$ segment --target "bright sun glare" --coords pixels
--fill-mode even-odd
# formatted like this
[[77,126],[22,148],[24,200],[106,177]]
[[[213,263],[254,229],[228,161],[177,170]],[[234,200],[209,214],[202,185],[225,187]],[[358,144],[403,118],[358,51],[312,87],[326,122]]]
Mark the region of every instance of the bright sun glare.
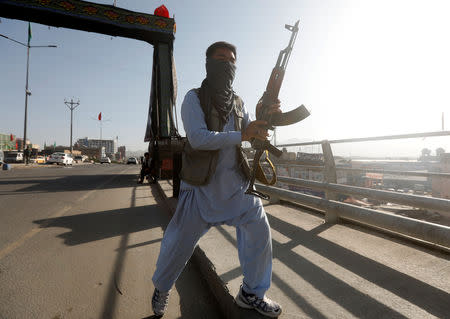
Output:
[[[304,123],[288,128],[279,128],[281,139],[285,139],[295,136],[310,136],[312,131],[312,139],[331,139],[438,131],[442,129],[441,124],[442,113],[450,120],[450,98],[448,91],[450,68],[450,44],[448,40],[450,3],[445,1],[365,1],[352,3],[349,7],[339,9],[339,18],[334,20],[328,25],[323,40],[327,44],[314,52],[317,65],[309,73],[309,80],[306,101],[312,109],[313,116]],[[377,146],[366,144],[364,150],[372,155],[395,151],[400,155],[419,155],[421,148],[428,144],[433,150],[440,145],[450,151],[450,144],[447,139],[411,140],[396,142],[391,141]],[[356,151],[363,146],[354,144],[344,148],[343,155],[349,155],[352,147]],[[302,75],[305,71],[302,64],[303,70],[287,71]],[[289,91],[295,92],[294,84],[290,83]],[[307,34],[305,40],[300,37],[298,41],[308,41]],[[309,26],[302,27],[307,30]]]

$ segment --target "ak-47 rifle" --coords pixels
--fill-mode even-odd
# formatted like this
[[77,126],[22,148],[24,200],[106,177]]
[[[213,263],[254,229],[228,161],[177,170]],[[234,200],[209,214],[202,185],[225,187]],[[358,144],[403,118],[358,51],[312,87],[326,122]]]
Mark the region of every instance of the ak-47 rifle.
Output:
[[[269,114],[269,107],[275,103],[278,99],[279,92],[282,84],[287,64],[297,36],[299,20],[294,26],[289,25],[285,25],[285,28],[292,32],[291,38],[287,47],[280,51],[275,67],[273,69],[265,91],[263,95],[261,107],[257,110],[256,118],[267,122],[267,129],[274,130],[274,126],[282,126],[294,124],[304,119],[310,115],[309,111],[302,105],[291,111],[286,113],[275,113]],[[252,139],[252,148],[256,150],[253,162],[253,167],[249,186],[246,193],[257,196],[263,199],[269,199],[269,196],[257,191],[254,186],[255,178],[265,184],[272,185],[276,182],[276,175],[275,170],[268,156],[268,152],[280,158],[282,152],[274,146],[267,140],[264,141],[256,139]],[[265,158],[272,170],[272,178],[270,182],[266,178],[260,164],[260,159],[264,152],[266,154]]]

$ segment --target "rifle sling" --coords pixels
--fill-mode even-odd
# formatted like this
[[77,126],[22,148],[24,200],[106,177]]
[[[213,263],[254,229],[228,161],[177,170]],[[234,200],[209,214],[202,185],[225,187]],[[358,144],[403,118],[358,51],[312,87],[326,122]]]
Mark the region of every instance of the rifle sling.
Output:
[[277,180],[276,173],[274,166],[269,157],[268,152],[269,151],[265,150],[265,160],[269,165],[272,171],[272,177],[270,181],[267,178],[263,170],[259,161],[259,160],[254,164],[258,166],[256,168],[256,172],[255,176],[257,180],[266,185],[273,185],[275,184]]

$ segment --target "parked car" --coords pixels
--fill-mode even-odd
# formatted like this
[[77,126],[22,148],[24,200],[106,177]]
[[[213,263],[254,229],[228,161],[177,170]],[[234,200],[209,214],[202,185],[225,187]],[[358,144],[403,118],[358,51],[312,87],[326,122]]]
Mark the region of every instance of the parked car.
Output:
[[85,162],[88,158],[88,156],[84,155],[78,155],[74,157],[74,159],[76,163],[80,163]]
[[23,162],[24,159],[23,152],[13,151],[11,151],[6,153],[4,160],[5,163],[18,163]]
[[100,162],[101,164],[106,163],[111,164],[111,161],[109,157],[102,157],[100,160]]
[[39,155],[35,157],[30,159],[31,163],[41,164],[46,163],[46,160],[44,156],[41,156]]
[[127,164],[136,164],[136,165],[138,164],[138,160],[134,157],[129,157],[127,161]]
[[48,164],[54,164],[52,163],[67,165],[72,165],[73,163],[73,159],[71,155],[69,154],[64,153],[60,152],[56,152],[56,153],[51,154],[48,160],[47,161]]

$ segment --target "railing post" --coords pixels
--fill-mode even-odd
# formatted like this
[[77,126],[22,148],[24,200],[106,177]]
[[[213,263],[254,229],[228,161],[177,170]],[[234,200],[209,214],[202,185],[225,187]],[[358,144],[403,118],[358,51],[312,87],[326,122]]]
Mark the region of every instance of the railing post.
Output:
[[[324,171],[324,176],[325,182],[330,183],[337,183],[337,177],[335,163],[334,158],[330,144],[327,140],[323,140],[321,144],[324,158],[324,162],[325,166]],[[337,212],[333,210],[326,210],[325,221],[328,223],[337,223],[339,218]],[[337,194],[333,192],[329,191],[325,191],[325,198],[329,200],[337,200]]]
[[[270,195],[269,204],[278,204],[280,203],[280,199],[279,197],[274,195]],[[275,163],[274,162],[275,173],[277,177],[279,172],[278,168],[278,165]],[[279,187],[279,182],[277,181],[274,186],[277,187]]]

